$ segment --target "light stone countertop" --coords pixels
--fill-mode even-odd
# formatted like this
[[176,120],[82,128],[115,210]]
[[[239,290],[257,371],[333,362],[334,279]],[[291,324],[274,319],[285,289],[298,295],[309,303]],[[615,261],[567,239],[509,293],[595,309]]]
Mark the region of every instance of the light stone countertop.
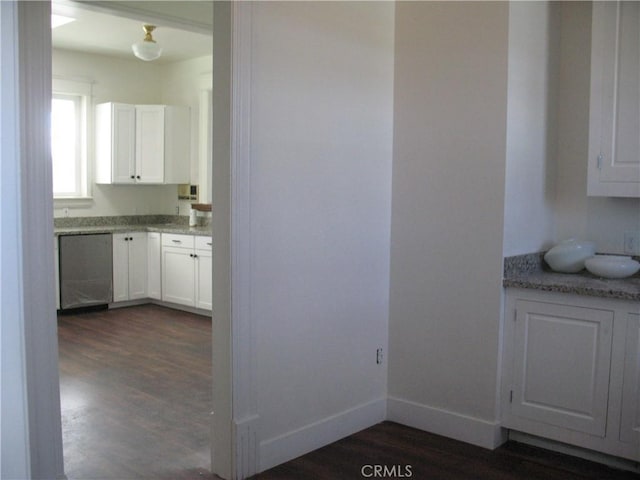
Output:
[[62,218],[54,219],[54,236],[107,233],[142,232],[154,232],[203,236],[212,236],[211,224],[193,227],[188,227],[188,217],[161,215],[147,215],[145,216],[125,216]]
[[210,226],[204,226],[190,227],[187,225],[163,224],[152,224],[148,225],[142,224],[136,225],[114,225],[92,226],[70,227],[58,227],[54,228],[54,235],[75,235],[86,234],[109,233],[140,232],[154,232],[180,234],[185,234],[199,236],[212,236],[212,231]]
[[569,274],[550,271],[542,259],[542,253],[504,258],[505,262],[503,282],[503,287],[533,289],[556,292],[636,301],[640,301],[640,273],[624,279],[607,279],[598,277],[585,270],[578,273]]

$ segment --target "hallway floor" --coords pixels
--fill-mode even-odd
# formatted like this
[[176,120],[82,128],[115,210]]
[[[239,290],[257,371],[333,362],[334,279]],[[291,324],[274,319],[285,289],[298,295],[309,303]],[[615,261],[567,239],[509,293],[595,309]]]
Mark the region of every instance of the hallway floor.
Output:
[[62,422],[65,468],[69,480],[189,479],[210,478],[211,340],[211,320],[205,317],[152,305],[141,306],[70,315],[59,315],[58,322]]
[[[213,480],[219,478],[209,473],[211,386],[211,322],[209,318],[151,305],[114,310],[59,316],[60,377],[65,467],[69,480]],[[390,422],[384,422],[255,476],[256,480],[350,480],[373,478],[374,468],[387,468],[387,478],[411,478],[420,480],[640,480],[640,476],[572,457],[512,442],[491,451]]]

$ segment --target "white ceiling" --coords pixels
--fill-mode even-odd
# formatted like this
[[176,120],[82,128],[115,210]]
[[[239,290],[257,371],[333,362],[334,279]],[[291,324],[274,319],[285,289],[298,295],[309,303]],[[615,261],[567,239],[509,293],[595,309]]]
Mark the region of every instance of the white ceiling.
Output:
[[[131,50],[131,45],[141,40],[145,36],[141,24],[146,23],[145,19],[136,20],[80,8],[56,8],[56,3],[53,3],[53,13],[57,13],[75,18],[73,22],[55,28],[52,32],[52,43],[54,48],[65,49],[135,59]],[[155,23],[157,27],[152,36],[163,49],[162,56],[153,63],[169,63],[212,54],[212,36],[169,27]]]

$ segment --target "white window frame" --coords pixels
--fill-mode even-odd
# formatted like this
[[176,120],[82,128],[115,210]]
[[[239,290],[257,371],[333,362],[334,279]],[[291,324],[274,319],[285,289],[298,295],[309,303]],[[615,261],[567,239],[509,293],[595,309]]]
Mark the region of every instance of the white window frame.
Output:
[[92,196],[90,179],[92,171],[91,164],[90,145],[93,140],[92,131],[93,119],[91,106],[92,96],[92,82],[85,80],[75,80],[53,77],[52,82],[52,97],[79,97],[80,123],[79,135],[80,135],[78,162],[77,192],[72,195],[58,196],[54,195],[54,208],[84,208],[92,205]]

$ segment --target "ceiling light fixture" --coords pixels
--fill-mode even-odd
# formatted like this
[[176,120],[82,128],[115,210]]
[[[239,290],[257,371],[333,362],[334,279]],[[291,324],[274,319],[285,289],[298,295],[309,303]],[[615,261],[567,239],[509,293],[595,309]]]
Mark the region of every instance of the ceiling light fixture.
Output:
[[145,35],[143,40],[132,45],[132,50],[135,56],[145,61],[151,61],[159,58],[162,52],[162,48],[152,39],[152,32],[157,28],[153,25],[148,25],[144,24],[143,28]]

